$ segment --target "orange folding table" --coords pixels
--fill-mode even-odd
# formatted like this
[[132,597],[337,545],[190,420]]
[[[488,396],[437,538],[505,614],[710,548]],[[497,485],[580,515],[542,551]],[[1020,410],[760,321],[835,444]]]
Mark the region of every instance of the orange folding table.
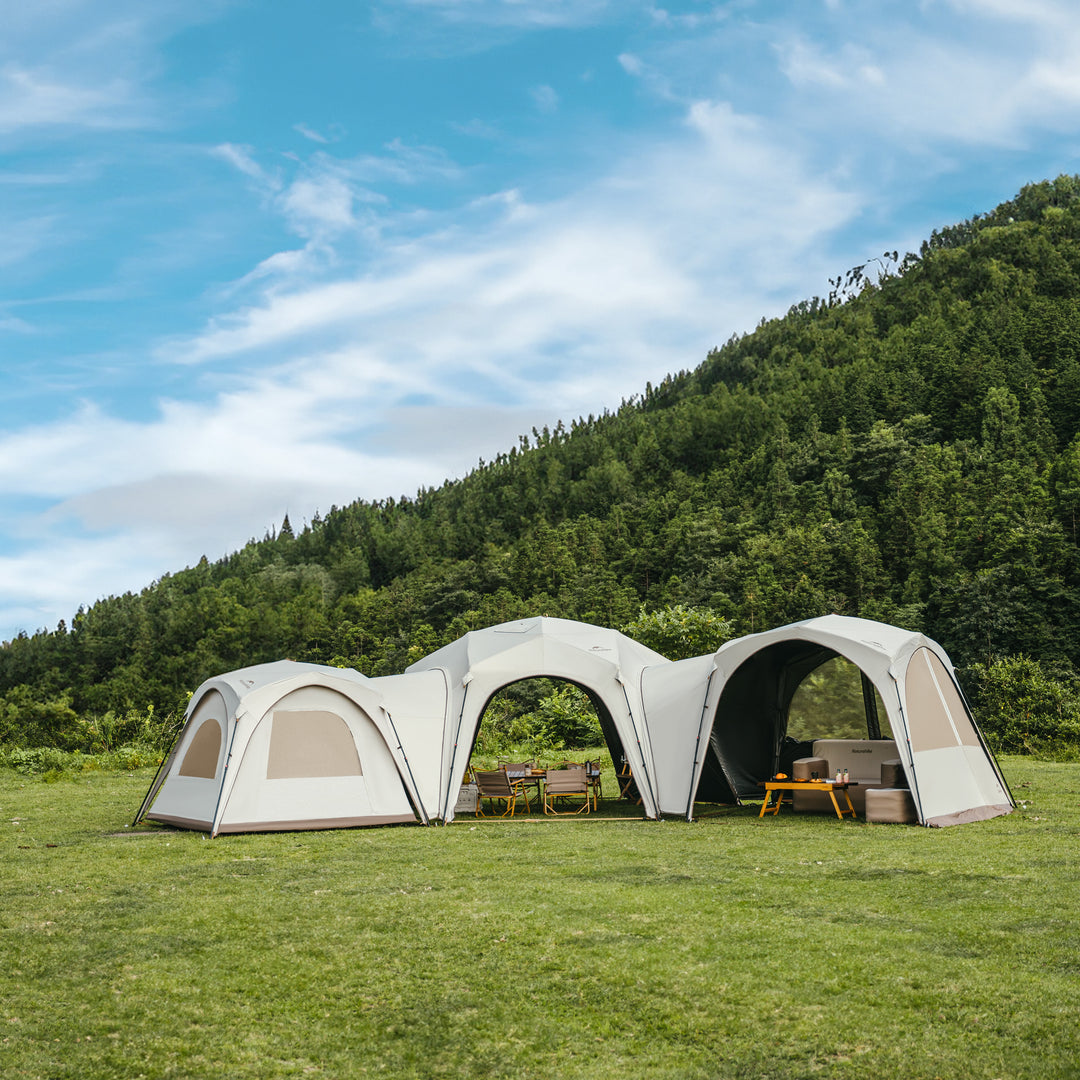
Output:
[[[826,791],[829,795],[837,814],[840,819],[849,814],[854,818],[856,813],[848,793],[848,787],[857,786],[857,781],[840,782],[828,779],[819,779],[799,780],[786,779],[782,780],[770,780],[763,783],[767,794],[758,817],[763,817],[767,811],[776,816],[784,800],[784,792],[800,790],[811,790]],[[837,790],[841,793],[846,803],[846,807],[842,808],[836,797]],[[776,801],[769,805],[774,793],[776,794]]]

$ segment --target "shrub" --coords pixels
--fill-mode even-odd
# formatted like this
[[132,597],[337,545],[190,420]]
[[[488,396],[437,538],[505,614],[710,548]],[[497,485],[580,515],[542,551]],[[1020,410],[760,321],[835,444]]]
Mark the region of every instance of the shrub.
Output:
[[75,750],[79,740],[79,719],[73,708],[70,691],[49,699],[39,699],[30,687],[19,685],[6,692],[0,699],[0,743],[30,747],[60,747]]
[[171,746],[183,723],[183,713],[167,713],[163,716],[156,715],[153,704],[149,704],[144,711],[130,708],[119,714],[111,710],[102,715],[78,720],[79,740],[80,748],[89,753],[96,754],[107,753],[123,747],[149,747],[165,751]]
[[988,664],[975,663],[961,673],[961,683],[968,690],[977,722],[994,751],[1048,754],[1080,750],[1080,681],[1071,669],[1063,668],[1051,673],[1038,661],[1024,655],[995,658]]
[[648,613],[642,606],[636,619],[620,628],[621,632],[673,661],[715,652],[721,645],[736,636],[734,624],[709,609],[688,607],[679,604]]
[[133,770],[149,766],[157,766],[162,760],[162,752],[146,745],[125,745],[110,751],[94,754],[85,754],[80,751],[68,751],[54,747],[0,748],[0,766],[9,767],[21,775],[39,777],[49,782],[98,770]]
[[477,754],[483,756],[519,757],[534,759],[546,753],[572,748],[597,747],[604,743],[601,726],[587,694],[570,683],[557,684],[548,679],[530,679],[509,686],[492,699],[483,717],[475,748]]

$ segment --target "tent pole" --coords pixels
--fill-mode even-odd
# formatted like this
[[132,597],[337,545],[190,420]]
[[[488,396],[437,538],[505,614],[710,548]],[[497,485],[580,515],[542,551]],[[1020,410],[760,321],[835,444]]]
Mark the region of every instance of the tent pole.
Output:
[[624,683],[620,679],[619,684],[623,691],[628,714],[633,729],[646,782],[653,800],[654,813],[659,817],[659,802],[647,765],[635,719]]
[[716,670],[714,666],[709,674],[706,684],[698,731],[695,738],[694,755],[690,788],[686,812],[687,821],[693,821],[693,809],[696,792],[696,785],[694,779],[698,774],[698,766],[702,732],[706,719],[709,690]]
[[[907,759],[910,764],[910,779],[917,810],[920,818],[924,817],[922,810],[921,797],[918,786],[918,778],[915,766],[913,749],[911,745],[909,725],[903,706],[899,690],[899,683],[894,680],[894,687],[897,697],[897,703],[898,711],[904,727],[904,742],[907,748]],[[920,823],[925,824],[925,820]]]
[[214,838],[217,833],[219,811],[229,768],[233,752],[233,748],[240,717],[234,716],[232,722],[232,732],[230,733],[229,744],[223,769],[221,782],[211,822],[210,837]]
[[973,711],[958,681],[953,677],[953,682],[968,713],[968,717],[984,752],[990,761],[999,780],[1014,807],[1016,806],[1016,801],[992,751],[987,743],[979,726],[975,720]]
[[876,696],[874,686],[867,674],[860,669],[861,680],[864,709],[867,725],[868,737],[872,740],[881,740],[880,720],[878,712]]
[[391,713],[387,709],[383,709],[395,738],[397,742],[397,748],[405,764],[411,786],[416,795],[417,803],[415,807],[425,826],[430,824],[425,809],[420,801],[419,790],[417,786],[411,769],[411,765],[401,743],[400,737],[394,724]]
[[139,823],[149,808],[160,787],[163,780],[175,757],[175,752],[183,733],[183,729],[177,735],[168,753],[164,755],[137,813],[131,824],[133,827]]
[[[456,760],[460,737],[461,726],[468,693],[469,681],[464,684],[464,692],[455,735],[451,759],[451,767],[448,780],[452,781],[456,764]],[[449,810],[451,791],[449,784],[441,816],[445,825],[446,815]]]

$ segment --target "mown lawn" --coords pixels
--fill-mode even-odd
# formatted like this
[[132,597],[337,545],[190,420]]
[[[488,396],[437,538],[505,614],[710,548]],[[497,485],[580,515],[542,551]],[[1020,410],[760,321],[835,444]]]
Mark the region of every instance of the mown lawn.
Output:
[[790,815],[759,822],[754,806],[686,822],[569,820],[506,823],[460,819],[453,826],[219,837],[157,829],[125,830],[150,780],[149,772],[88,774],[51,784],[0,770],[0,1069],[2,1077],[391,1077],[638,1078],[844,1077],[963,1078],[1078,1077],[1080,1066],[1080,767],[1011,758],[1002,762],[1022,809],[1006,818],[939,831]]

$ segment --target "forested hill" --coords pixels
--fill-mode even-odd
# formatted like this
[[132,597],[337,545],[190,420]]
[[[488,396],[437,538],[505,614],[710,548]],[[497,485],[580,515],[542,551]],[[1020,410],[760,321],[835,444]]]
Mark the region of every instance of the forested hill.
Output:
[[102,600],[53,631],[20,637],[0,648],[0,738],[29,740],[81,717],[113,709],[174,709],[202,679],[225,670],[281,657],[350,663],[369,675],[390,673],[468,630],[519,617],[546,614],[621,627],[647,612],[680,605],[723,615],[740,634],[832,611],[883,619],[931,634],[963,665],[1026,653],[1067,679],[1080,663],[1080,601],[1077,540],[1080,505],[1080,177],[1032,185],[997,210],[932,235],[917,256],[883,258],[837,282],[827,300],[813,299],[716,350],[695,370],[670,377],[616,411],[539,433],[460,480],[406,499],[335,508],[294,535],[290,526],[223,559],[169,575],[140,592]]

